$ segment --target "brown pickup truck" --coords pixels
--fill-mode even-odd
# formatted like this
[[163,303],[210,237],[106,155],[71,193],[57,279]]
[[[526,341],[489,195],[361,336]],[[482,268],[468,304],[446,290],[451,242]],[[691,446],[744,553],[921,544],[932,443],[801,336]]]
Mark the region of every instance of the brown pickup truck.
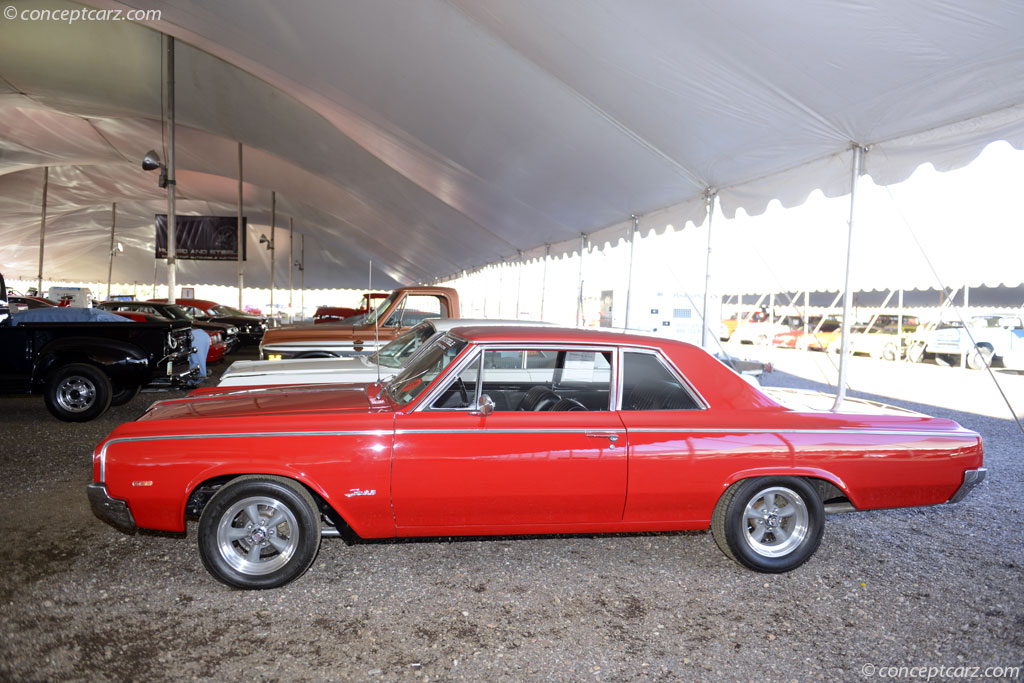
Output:
[[318,358],[341,357],[371,353],[394,338],[403,331],[427,318],[460,318],[460,305],[457,291],[451,288],[425,286],[396,289],[373,310],[368,313],[356,324],[327,323],[290,326],[270,329],[264,335],[260,348],[260,359]]

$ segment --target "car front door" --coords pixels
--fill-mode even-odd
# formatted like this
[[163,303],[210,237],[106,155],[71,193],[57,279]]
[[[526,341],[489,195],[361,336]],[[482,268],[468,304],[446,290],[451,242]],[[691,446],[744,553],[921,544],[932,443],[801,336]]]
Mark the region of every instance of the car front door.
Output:
[[[410,412],[397,414],[392,483],[393,505],[400,534],[425,534],[476,526],[482,533],[527,532],[621,521],[625,501],[627,466],[626,432],[617,413],[611,409],[614,351],[600,348],[524,348],[504,347],[481,350],[448,373],[449,378]],[[478,409],[483,395],[496,404],[489,415]]]

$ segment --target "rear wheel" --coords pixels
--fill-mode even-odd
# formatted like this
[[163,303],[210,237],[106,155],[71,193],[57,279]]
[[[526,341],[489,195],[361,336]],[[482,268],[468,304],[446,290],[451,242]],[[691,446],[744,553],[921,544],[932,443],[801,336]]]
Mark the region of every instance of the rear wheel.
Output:
[[203,564],[213,576],[224,583],[238,588],[259,589],[279,587],[299,577],[312,564],[320,544],[320,516],[313,498],[305,488],[290,479],[270,476],[243,476],[232,481],[217,492],[204,508],[199,521],[198,545]]
[[898,359],[897,347],[893,344],[886,344],[881,353],[881,359],[888,361],[894,361]]
[[44,398],[48,411],[58,419],[69,422],[85,422],[97,417],[107,410],[111,403],[112,389],[109,379],[103,372],[94,366],[83,363],[72,363],[58,368],[49,375],[44,390]]
[[820,543],[823,529],[824,511],[820,498],[814,489],[806,480],[790,477],[765,477],[745,480],[730,487],[719,501],[713,514],[711,528],[715,540],[725,554],[736,561],[754,570],[769,573],[782,573],[796,568],[808,560]]
[[980,345],[973,348],[969,353],[967,357],[967,363],[970,368],[977,370],[983,370],[991,365],[994,354],[993,348],[984,345]]

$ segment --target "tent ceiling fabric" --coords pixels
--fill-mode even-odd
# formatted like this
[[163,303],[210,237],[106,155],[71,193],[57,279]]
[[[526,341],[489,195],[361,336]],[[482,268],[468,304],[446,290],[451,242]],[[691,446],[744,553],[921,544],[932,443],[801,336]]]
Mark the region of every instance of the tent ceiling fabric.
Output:
[[[268,256],[255,242],[269,227],[270,191],[278,195],[278,227],[293,218],[297,232],[307,235],[307,287],[362,287],[369,258],[379,267],[377,287],[428,280],[501,259],[576,250],[582,232],[612,243],[627,232],[630,214],[641,215],[640,232],[702,222],[707,188],[717,189],[725,215],[761,213],[773,198],[790,207],[818,188],[832,197],[849,192],[850,144],[869,145],[864,168],[880,184],[902,180],[924,161],[946,170],[967,163],[994,139],[1024,148],[1024,6],[1017,2],[935,0],[894,3],[878,0],[787,3],[570,0],[450,0],[258,3],[239,0],[157,2],[94,0],[91,7],[160,9],[161,19],[146,26],[129,22],[5,20],[0,32],[0,265],[18,275],[35,274],[42,166],[51,166],[46,275],[70,279],[105,278],[111,202],[117,201],[127,254],[118,258],[116,280],[147,282],[152,276],[153,215],[167,208],[155,177],[137,166],[147,148],[161,149],[161,32],[177,37],[178,187],[183,198],[179,211],[235,215],[238,140],[245,145],[246,214],[251,224],[246,284],[266,287]],[[234,284],[235,264],[180,261],[179,282]],[[49,0],[7,3],[18,9],[82,9],[81,5]],[[278,251],[278,284],[286,279],[287,256]],[[277,246],[287,245],[287,232],[277,232]]]

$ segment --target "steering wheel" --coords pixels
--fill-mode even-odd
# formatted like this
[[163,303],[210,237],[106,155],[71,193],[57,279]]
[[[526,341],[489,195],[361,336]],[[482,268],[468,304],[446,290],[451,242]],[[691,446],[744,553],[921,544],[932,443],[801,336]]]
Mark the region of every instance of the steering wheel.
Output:
[[468,392],[465,383],[461,377],[457,377],[457,384],[460,397],[464,406],[469,406],[469,401]]

